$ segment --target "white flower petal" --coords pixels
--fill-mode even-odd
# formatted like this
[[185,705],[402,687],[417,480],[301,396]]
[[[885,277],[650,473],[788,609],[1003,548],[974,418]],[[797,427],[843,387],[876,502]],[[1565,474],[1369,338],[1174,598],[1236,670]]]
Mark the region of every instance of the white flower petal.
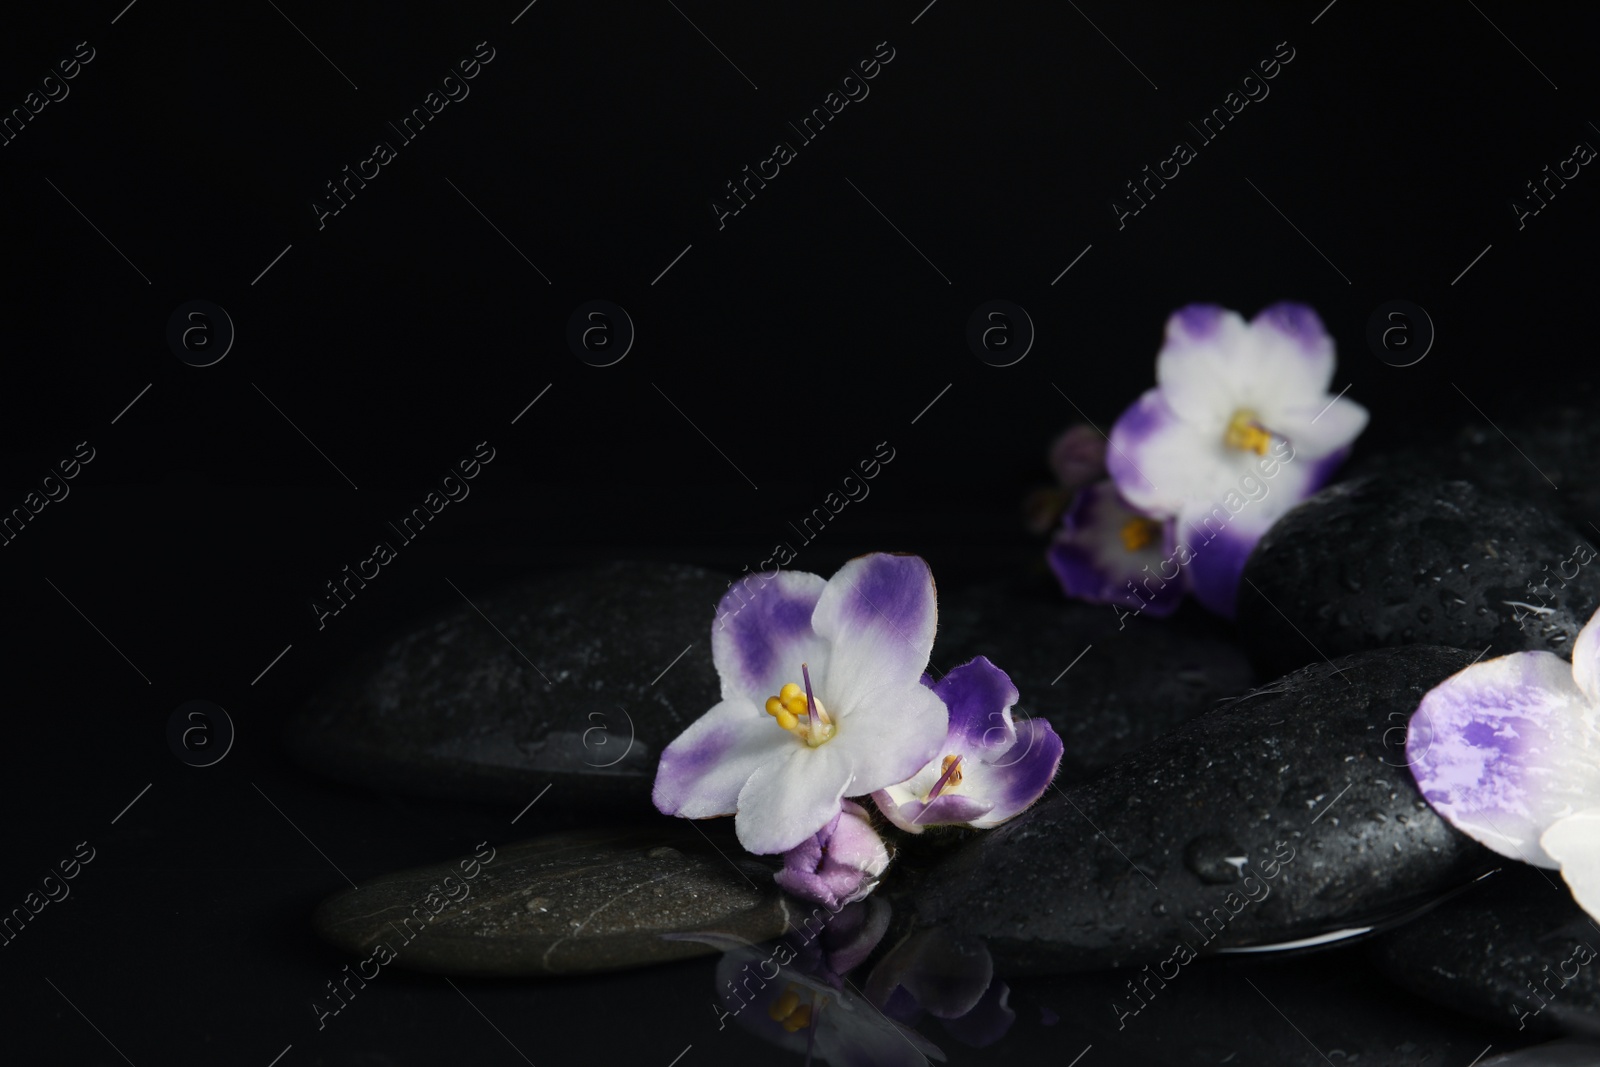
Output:
[[1255,456],[1225,447],[1223,435],[1226,418],[1216,424],[1196,425],[1178,416],[1168,405],[1160,389],[1151,389],[1121,415],[1110,432],[1107,465],[1119,491],[1129,504],[1157,518],[1173,517],[1185,503],[1196,498],[1218,497],[1238,483],[1234,467],[1244,471],[1244,455]]
[[948,734],[948,710],[935,692],[919,683],[883,688],[864,695],[855,713],[839,722],[837,734],[822,748],[836,748],[842,758],[848,762],[853,780],[846,795],[859,796],[909,779],[942,753]]
[[785,853],[825,827],[841,809],[841,802],[853,780],[848,756],[832,741],[813,748],[801,743],[787,755],[764,762],[754,769],[738,794],[735,829],[740,842],[749,852],[762,855]]
[[1156,377],[1162,393],[1175,415],[1220,438],[1241,389],[1246,386],[1240,360],[1250,346],[1250,328],[1237,312],[1207,305],[1193,305],[1176,311],[1167,321],[1164,345],[1157,358]]
[[1539,838],[1542,850],[1559,862],[1562,874],[1578,904],[1593,917],[1600,919],[1600,808],[1593,808],[1559,819]]
[[1539,651],[1516,653],[1469,666],[1428,691],[1409,723],[1406,745],[1409,764],[1425,799],[1458,829],[1506,857],[1552,868],[1558,863],[1540,847],[1539,838],[1556,820],[1600,804],[1600,730],[1596,730],[1596,711],[1574,684],[1570,666],[1554,654]]
[[827,679],[816,683],[825,707],[837,718],[852,715],[864,695],[887,686],[907,686],[918,683],[931,654],[937,614],[933,577],[927,563],[918,556],[877,553],[852,559],[829,579],[818,600],[811,622],[817,633],[831,644]]
[[1580,632],[1572,648],[1572,670],[1574,682],[1592,704],[1600,704],[1600,611],[1596,611]]
[[1307,464],[1349,447],[1366,427],[1369,420],[1369,412],[1363,406],[1345,397],[1335,399],[1319,397],[1313,404],[1268,406],[1261,409],[1261,421],[1274,432],[1288,439],[1294,451],[1293,463]]
[[738,698],[719,702],[687,728],[662,752],[653,789],[654,805],[665,814],[697,819],[735,814],[741,789],[759,766],[782,757],[785,751],[804,746],[794,735],[780,728],[772,717],[748,701]]

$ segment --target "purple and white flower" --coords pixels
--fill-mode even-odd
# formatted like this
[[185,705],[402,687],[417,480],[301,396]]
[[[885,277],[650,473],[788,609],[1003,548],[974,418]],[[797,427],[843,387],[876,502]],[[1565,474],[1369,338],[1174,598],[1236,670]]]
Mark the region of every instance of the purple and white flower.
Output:
[[836,910],[870,895],[889,863],[890,855],[884,842],[871,825],[870,813],[854,801],[844,800],[840,811],[827,826],[784,854],[784,867],[773,875],[779,886],[792,895]]
[[723,1006],[719,1023],[731,1015],[739,1026],[767,1042],[812,1061],[844,1067],[925,1067],[930,1060],[944,1061],[944,1052],[913,1029],[890,1018],[848,983],[812,958],[796,955],[785,940],[773,951],[754,946],[732,948],[721,957],[716,968],[716,989]]
[[1164,578],[1160,572],[1173,560],[1175,545],[1172,520],[1156,520],[1130,507],[1119,495],[1114,483],[1107,479],[1081,489],[1066,514],[1046,558],[1067,596],[1093,603],[1123,604],[1161,617],[1173,613],[1183,598],[1184,586],[1176,571]]
[[1109,437],[1108,468],[1124,500],[1152,518],[1176,520],[1181,563],[1191,568],[1188,584],[1198,600],[1221,615],[1233,616],[1238,579],[1249,552],[1274,521],[1323,485],[1365,427],[1369,415],[1359,403],[1328,393],[1335,367],[1334,345],[1315,312],[1302,304],[1282,303],[1266,308],[1247,324],[1238,313],[1211,305],[1189,305],[1171,316],[1157,361],[1157,383],[1117,420]]
[[874,804],[898,827],[916,834],[933,825],[960,825],[978,829],[992,828],[1020,813],[1037,800],[1051,784],[1063,753],[1063,743],[1047,721],[1032,718],[1014,724],[1011,710],[1020,695],[1008,675],[982,656],[955,668],[931,688],[949,711],[949,732],[935,756],[910,778],[873,793]]
[[1573,644],[1571,664],[1549,651],[1520,652],[1469,665],[1428,692],[1411,718],[1407,734],[1407,759],[1423,796],[1453,826],[1502,855],[1541,867],[1559,868],[1581,907],[1600,919],[1600,613],[1595,614]]
[[851,560],[829,580],[804,572],[774,572],[753,592],[749,580],[731,588],[721,602],[712,635],[712,656],[721,681],[722,699],[663,750],[652,799],[662,813],[697,819],[735,814],[738,839],[747,850],[759,854],[786,853],[828,826],[840,813],[844,797],[862,795],[906,779],[938,753],[947,731],[948,716],[940,697],[919,682],[931,654],[937,614],[933,577],[925,561],[913,555],[872,554]]
[[976,1049],[989,1046],[1004,1036],[1015,1022],[1016,1014],[1008,1005],[1010,987],[996,975],[992,956],[981,939],[934,927],[916,931],[890,949],[868,976],[862,992],[890,1018],[912,1027],[920,1025],[924,1013],[939,1018],[947,1030],[958,1040]]

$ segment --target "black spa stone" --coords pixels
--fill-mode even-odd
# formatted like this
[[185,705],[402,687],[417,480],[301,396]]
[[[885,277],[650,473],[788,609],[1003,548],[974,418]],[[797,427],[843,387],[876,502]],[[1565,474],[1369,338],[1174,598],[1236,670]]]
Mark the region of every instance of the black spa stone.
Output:
[[664,819],[638,828],[583,829],[497,847],[484,845],[471,857],[379,876],[324,901],[314,914],[313,925],[323,939],[363,960],[353,968],[367,977],[387,966],[465,976],[537,976],[609,971],[716,953],[718,949],[702,941],[669,939],[662,935],[708,933],[758,942],[784,934],[789,914],[768,869],[741,853],[724,827],[713,828],[720,845],[681,821]]
[[1020,972],[1063,972],[1158,963],[1190,951],[1200,956],[1221,947],[1282,943],[1387,921],[1469,880],[1495,863],[1493,854],[1447,825],[1423,800],[1404,761],[1404,724],[1427,689],[1470,662],[1473,654],[1443,647],[1410,646],[1355,654],[1330,665],[1319,662],[1225,704],[1137,751],[1098,777],[1048,798],[1010,823],[973,837],[917,879],[912,895],[922,920],[983,937],[1004,966]]
[[1233,640],[1232,629],[1191,604],[1173,618],[1138,617],[1111,607],[1066,600],[1051,578],[1038,583],[997,583],[947,592],[941,587],[939,628],[932,659],[939,674],[982,654],[1009,674],[1021,694],[1014,715],[1046,718],[1063,740],[1065,749],[1058,782],[1079,781],[1250,686],[1256,679],[1246,656]]
[[[1078,1067],[1088,1067],[1092,1060],[1127,1067],[1347,1067],[1470,1067],[1492,1042],[1497,1053],[1517,1044],[1483,1020],[1463,1018],[1392,986],[1353,947],[1349,950],[1261,957],[1217,957],[1162,971],[1109,971],[1019,981],[1011,1003],[1039,1003],[1060,1017],[1048,1031],[1060,1045],[1054,1061],[1064,1066],[1089,1046]],[[1600,1060],[1560,1061],[1572,1067]],[[1014,1062],[1048,1062],[1040,1059],[1019,1058]]]
[[1565,406],[1542,409],[1525,418],[1503,419],[1495,426],[1476,421],[1464,426],[1449,439],[1436,444],[1418,444],[1387,451],[1365,450],[1350,469],[1350,474],[1389,476],[1406,474],[1468,480],[1486,490],[1527,500],[1561,516],[1579,530],[1597,537],[1591,523],[1600,524],[1600,425],[1595,413],[1600,409],[1592,400],[1586,407]]
[[1373,961],[1395,982],[1432,1001],[1521,1033],[1546,1035],[1567,1032],[1600,1037],[1600,929],[1572,899],[1559,873],[1502,859],[1502,869],[1456,899],[1380,939],[1372,948]]
[[719,698],[719,688],[708,640],[717,605],[728,579],[692,565],[620,563],[535,577],[496,592],[485,593],[401,634],[357,664],[315,696],[285,731],[284,743],[297,763],[332,778],[359,785],[443,798],[522,804],[550,785],[565,806],[652,813],[650,792],[660,751]]
[[1483,491],[1468,482],[1414,477],[1366,477],[1331,486],[1294,508],[1271,527],[1246,562],[1237,605],[1240,635],[1263,673],[1272,674],[1362,649],[1414,644],[1444,644],[1491,656],[1542,648],[1569,657],[1571,643],[1600,603],[1600,571],[1592,541],[1562,520],[1525,501]]

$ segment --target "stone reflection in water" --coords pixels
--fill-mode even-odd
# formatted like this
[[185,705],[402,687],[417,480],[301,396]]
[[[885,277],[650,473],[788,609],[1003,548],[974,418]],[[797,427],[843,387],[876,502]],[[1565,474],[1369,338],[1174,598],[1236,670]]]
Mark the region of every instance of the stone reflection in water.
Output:
[[725,951],[717,966],[712,1007],[722,1029],[730,1023],[810,1061],[849,1067],[907,1067],[945,1058],[944,1051],[914,1028],[929,1017],[938,1018],[949,1035],[963,1044],[981,1048],[1002,1038],[1016,1019],[1007,1003],[1009,988],[995,976],[993,960],[979,941],[929,929],[915,932],[890,948],[871,969],[862,965],[877,952],[890,923],[891,905],[879,897],[845,906],[834,914],[820,907],[780,939],[759,945],[712,933],[673,936],[719,946]]

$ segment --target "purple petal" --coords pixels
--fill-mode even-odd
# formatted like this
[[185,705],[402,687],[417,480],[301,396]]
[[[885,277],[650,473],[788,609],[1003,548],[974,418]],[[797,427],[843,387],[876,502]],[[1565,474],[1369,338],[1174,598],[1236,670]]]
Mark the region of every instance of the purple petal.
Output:
[[964,1015],[943,1021],[944,1028],[961,1043],[973,1048],[984,1048],[998,1041],[1008,1033],[1016,1018],[1016,1012],[1008,1006],[1010,988],[1004,981],[996,977],[975,1006]]
[[993,802],[985,798],[963,793],[946,792],[928,802],[913,800],[897,804],[885,789],[872,793],[872,798],[880,811],[896,825],[907,832],[918,833],[929,827],[943,825],[968,825],[981,818],[993,808]]
[[1204,510],[1186,511],[1179,524],[1178,538],[1183,547],[1178,556],[1189,559],[1186,565],[1188,586],[1197,601],[1214,613],[1228,619],[1235,618],[1238,591],[1245,563],[1265,531],[1253,529],[1251,523],[1238,521],[1220,506]]
[[1269,333],[1297,350],[1305,358],[1319,362],[1331,355],[1332,341],[1316,311],[1308,305],[1294,302],[1284,301],[1269,306],[1260,311],[1251,321],[1252,329]]
[[1180,603],[1184,589],[1172,556],[1173,544],[1170,523],[1161,522],[1162,537],[1143,548],[1128,550],[1121,536],[1126,524],[1147,518],[1129,506],[1119,496],[1113,483],[1106,481],[1080,491],[1046,557],[1066,595],[1092,603],[1120,604],[1160,616],[1170,615]]
[[958,666],[932,687],[949,711],[948,739],[955,744],[947,745],[948,751],[977,756],[990,752],[1003,752],[1014,743],[1016,736],[1009,711],[1019,698],[1019,692],[1007,674],[982,655]]
[[992,808],[981,816],[963,821],[975,828],[982,829],[991,828],[1017,815],[1039,799],[1048,789],[1057,772],[1064,749],[1063,742],[1048,721],[1041,719],[1026,719],[1017,724],[1017,739],[1011,748],[992,763],[975,763],[965,770],[968,780],[964,785],[969,795],[980,796],[992,803]]
[[869,812],[856,802],[845,800],[839,812],[825,828],[784,854],[784,868],[775,874],[775,880],[784,890],[801,899],[821,904],[835,912],[870,893],[890,861],[886,847],[871,825]]
[[1084,424],[1077,424],[1065,431],[1051,446],[1049,455],[1050,465],[1059,483],[1070,490],[1097,480],[1105,476],[1106,439],[1094,427]]
[[917,931],[891,949],[869,975],[864,992],[870,1001],[881,1004],[889,1003],[897,987],[911,994],[920,1008],[937,1017],[948,1019],[961,1017],[977,1005],[993,979],[994,967],[991,955],[980,939],[953,934],[942,928],[934,927]]
[[1574,682],[1570,666],[1551,652],[1520,652],[1472,665],[1440,683],[1424,697],[1409,723],[1406,745],[1408,761],[1424,798],[1454,826],[1502,855],[1541,866],[1558,866],[1539,844],[1540,835],[1562,816],[1600,803],[1600,735],[1594,726],[1595,711]]
[[780,571],[748,576],[731,587],[721,600],[712,629],[713,658],[720,677],[724,698],[740,696],[760,707],[787,682],[798,681],[802,662],[810,662],[814,674],[824,672],[828,660],[826,643],[812,631],[812,616],[826,583],[820,576],[798,571]]
[[874,951],[886,932],[893,913],[892,906],[880,897],[872,897],[846,905],[820,933],[819,938],[827,967],[836,974],[845,975],[859,967]]
[[824,702],[837,717],[848,717],[861,698],[884,686],[915,684],[929,663],[937,617],[936,598],[931,569],[919,556],[883,554],[861,556],[846,563],[827,583],[818,600],[811,622],[817,633],[831,644]]
[[1217,340],[1229,316],[1234,314],[1220,305],[1197,303],[1182,307],[1170,316],[1166,328],[1167,343],[1205,344]]

